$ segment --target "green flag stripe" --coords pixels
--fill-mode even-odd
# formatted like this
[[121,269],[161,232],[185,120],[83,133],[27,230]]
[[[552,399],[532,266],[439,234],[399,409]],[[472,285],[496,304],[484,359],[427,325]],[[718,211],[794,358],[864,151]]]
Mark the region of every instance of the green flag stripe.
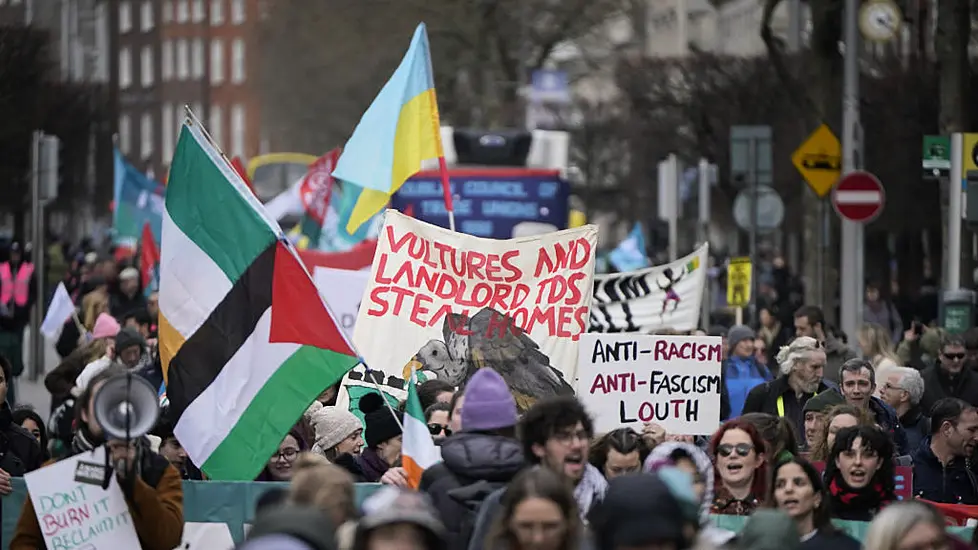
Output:
[[417,382],[414,378],[409,383],[409,388],[407,399],[406,410],[407,414],[423,422],[425,421],[424,411],[421,404],[419,396],[417,392]]
[[231,282],[235,282],[261,252],[274,242],[276,235],[263,218],[231,182],[230,178],[235,177],[216,151],[198,131],[184,125],[180,133],[167,185],[165,204],[170,217],[185,235],[190,239],[219,266]]
[[284,437],[323,389],[340,381],[345,374],[357,364],[358,358],[309,346],[302,346],[281,365],[263,386],[226,437],[202,465],[202,470],[213,479],[249,481],[254,480],[267,463],[268,459],[276,450]]

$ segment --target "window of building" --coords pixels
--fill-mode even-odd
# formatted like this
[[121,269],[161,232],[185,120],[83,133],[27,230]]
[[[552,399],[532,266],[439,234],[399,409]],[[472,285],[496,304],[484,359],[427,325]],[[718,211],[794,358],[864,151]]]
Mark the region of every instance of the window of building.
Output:
[[189,57],[188,44],[186,40],[182,38],[177,41],[176,48],[176,70],[178,79],[183,80],[187,79],[189,75]]
[[162,149],[162,159],[164,163],[169,163],[172,158],[175,140],[174,123],[174,109],[173,104],[167,102],[162,105],[161,115],[162,131],[161,139]]
[[237,84],[244,82],[245,78],[246,55],[245,54],[245,44],[243,40],[239,38],[232,43],[232,56],[231,79],[232,83]]
[[141,85],[144,87],[149,87],[153,85],[154,79],[154,72],[153,51],[151,46],[144,46],[141,51],[140,67],[141,81]]
[[223,123],[223,113],[220,105],[212,105],[210,111],[210,123],[207,129],[216,144],[223,149],[224,142]]
[[147,159],[152,155],[154,143],[153,142],[153,126],[152,115],[147,112],[142,115],[140,123],[140,150],[142,159]]
[[246,127],[245,120],[245,107],[241,104],[236,104],[232,106],[231,115],[231,126],[230,130],[231,146],[231,156],[244,157],[244,148]]
[[167,81],[173,77],[174,62],[173,57],[173,43],[169,40],[164,40],[161,46],[161,78],[163,81]]
[[203,40],[200,38],[195,38],[192,44],[191,61],[191,66],[192,76],[198,79],[203,77],[204,73],[204,49]]
[[131,147],[131,136],[130,117],[126,114],[121,114],[118,123],[119,150],[124,154],[129,154]]
[[224,24],[224,0],[212,0],[210,18],[212,26],[219,26]]
[[121,89],[126,89],[132,84],[132,63],[130,50],[126,47],[120,48],[119,57],[119,85]]
[[198,23],[203,22],[205,18],[205,7],[204,0],[194,0],[193,7],[193,22]]
[[211,84],[221,84],[224,80],[224,46],[223,41],[219,39],[215,39],[211,44],[211,63],[210,68]]
[[161,18],[163,23],[169,23],[173,21],[173,0],[164,0],[162,7],[162,11]]
[[205,116],[206,114],[204,108],[203,103],[199,101],[195,101],[192,105],[192,109],[196,117],[197,117],[201,120],[205,120]]
[[141,6],[141,11],[140,15],[141,23],[141,31],[146,32],[152,29],[154,25],[154,18],[153,5],[150,0],[144,0]]
[[128,1],[123,0],[119,4],[118,10],[119,20],[119,29],[120,33],[126,33],[132,30],[132,19],[131,6]]
[[186,23],[189,19],[189,0],[178,0],[176,19],[178,23]]
[[233,24],[238,25],[243,24],[246,19],[246,8],[244,0],[231,0],[231,20]]

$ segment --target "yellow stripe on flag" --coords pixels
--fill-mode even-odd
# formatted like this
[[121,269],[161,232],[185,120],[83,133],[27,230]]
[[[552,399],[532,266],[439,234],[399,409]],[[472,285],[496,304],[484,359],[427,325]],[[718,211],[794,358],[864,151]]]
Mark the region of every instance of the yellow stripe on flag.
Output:
[[158,315],[158,348],[161,361],[162,371],[165,383],[168,383],[168,369],[170,362],[185,342],[184,337],[175,329],[172,326],[161,311]]

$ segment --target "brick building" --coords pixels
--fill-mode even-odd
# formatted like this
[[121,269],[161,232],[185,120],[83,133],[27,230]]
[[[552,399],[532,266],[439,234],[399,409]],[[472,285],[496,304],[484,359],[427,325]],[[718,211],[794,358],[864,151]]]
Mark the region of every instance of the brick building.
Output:
[[117,16],[118,51],[116,72],[119,92],[118,142],[121,150],[134,165],[161,178],[165,177],[185,113],[184,106],[188,104],[228,156],[252,157],[258,153],[260,138],[260,117],[256,86],[252,86],[249,78],[253,73],[248,53],[253,50],[258,16],[258,0],[114,0]]

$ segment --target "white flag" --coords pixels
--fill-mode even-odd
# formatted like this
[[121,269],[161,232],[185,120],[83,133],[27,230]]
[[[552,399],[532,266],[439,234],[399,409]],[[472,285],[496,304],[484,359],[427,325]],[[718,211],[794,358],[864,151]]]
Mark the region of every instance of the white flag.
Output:
[[64,324],[74,311],[75,306],[65,287],[63,282],[58,285],[40,329],[43,334],[49,339],[55,339]]

